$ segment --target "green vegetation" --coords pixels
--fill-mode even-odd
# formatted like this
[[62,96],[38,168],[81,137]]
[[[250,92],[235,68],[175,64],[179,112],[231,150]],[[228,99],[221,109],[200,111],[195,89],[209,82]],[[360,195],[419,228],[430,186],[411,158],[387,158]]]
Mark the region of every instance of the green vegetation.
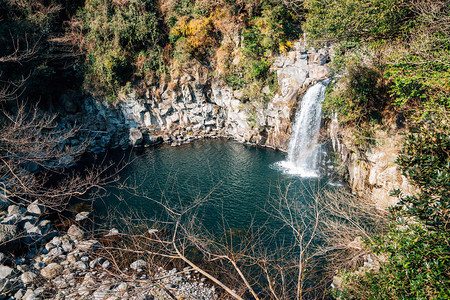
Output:
[[[149,87],[176,81],[184,74],[197,69],[207,76],[221,77],[235,89],[247,91],[245,101],[260,100],[257,96],[263,88],[269,87],[271,93],[275,92],[277,84],[276,75],[270,71],[272,54],[288,51],[292,45],[290,41],[299,38],[301,7],[279,0],[247,1],[227,1],[190,0],[176,1],[138,0],[115,1],[109,0],[64,1],[60,0],[46,1],[19,1],[1,0],[0,5],[1,18],[0,31],[1,42],[0,55],[4,56],[14,53],[16,47],[12,41],[20,41],[21,50],[26,47],[34,49],[32,57],[19,72],[15,62],[3,67],[2,78],[18,80],[31,74],[27,89],[43,96],[50,94],[55,87],[62,86],[61,93],[68,88],[78,89],[82,82],[86,92],[114,101],[120,93],[139,84]],[[59,78],[63,79],[60,86],[53,83]],[[70,87],[64,81],[73,83]]]
[[258,95],[264,87],[268,86],[272,95],[276,90],[277,81],[275,75],[270,71],[272,54],[287,51],[292,45],[290,40],[298,38],[300,31],[297,13],[278,0],[267,0],[258,2],[246,1],[241,2],[221,1],[215,2],[186,0],[167,4],[164,10],[166,21],[170,29],[169,40],[173,49],[174,69],[184,68],[195,60],[210,69],[214,69],[216,74],[222,77],[234,90],[244,89],[244,101],[259,101]]
[[392,191],[400,200],[398,205],[392,208],[393,224],[388,234],[372,238],[371,242],[367,241],[368,246],[374,253],[386,255],[387,259],[381,264],[379,272],[371,271],[363,274],[351,272],[347,273],[343,290],[339,296],[348,299],[449,299],[450,265],[449,195],[450,187],[450,132],[449,128],[450,90],[450,44],[450,7],[447,1],[434,0],[430,1],[340,0],[305,0],[308,14],[304,29],[315,42],[326,40],[337,41],[334,71],[345,74],[334,83],[334,89],[328,93],[324,106],[327,115],[337,112],[340,122],[360,129],[362,135],[376,124],[388,127],[388,119],[405,119],[400,126],[408,125],[408,130],[397,162],[402,172],[419,191],[414,195],[405,196],[400,190]]
[[[306,0],[298,6],[297,1],[269,0],[179,0],[88,0],[84,1],[42,0],[0,0],[0,100],[5,102],[16,98],[41,100],[56,99],[69,89],[79,90],[83,84],[86,91],[112,101],[121,93],[139,83],[148,88],[180,79],[183,73],[196,72],[202,75],[220,77],[235,90],[240,90],[241,100],[250,108],[264,104],[277,90],[277,77],[271,70],[271,59],[275,54],[286,52],[304,30],[312,44],[334,42],[333,68],[337,76],[325,100],[324,111],[329,116],[337,113],[340,122],[355,129],[355,143],[362,148],[370,141],[375,125],[391,129],[394,125],[408,129],[397,162],[402,172],[418,190],[417,194],[405,196],[399,189],[392,192],[401,202],[391,210],[394,221],[388,234],[372,238],[368,246],[374,252],[388,256],[379,271],[356,275],[350,272],[341,297],[357,299],[450,299],[449,241],[450,139],[449,135],[450,83],[450,9],[449,0]],[[250,124],[256,123],[256,114],[251,114]]]
[[98,93],[112,97],[116,96],[119,90],[127,86],[135,77],[153,84],[163,67],[161,61],[161,35],[159,31],[157,11],[155,1],[149,0],[138,0],[118,2],[105,0],[87,0],[85,5],[77,14],[82,23],[82,47],[86,52],[86,76],[85,81],[89,88]]
[[449,275],[448,270],[450,259],[448,252],[449,246],[448,242],[449,238],[448,232],[432,231],[420,224],[415,224],[402,227],[399,223],[397,226],[393,225],[387,234],[379,236],[371,247],[372,251],[378,254],[388,255],[388,260],[382,264],[379,272],[370,272],[358,276],[350,272],[345,275],[345,289],[336,295],[342,299],[448,299],[449,295],[448,286]]

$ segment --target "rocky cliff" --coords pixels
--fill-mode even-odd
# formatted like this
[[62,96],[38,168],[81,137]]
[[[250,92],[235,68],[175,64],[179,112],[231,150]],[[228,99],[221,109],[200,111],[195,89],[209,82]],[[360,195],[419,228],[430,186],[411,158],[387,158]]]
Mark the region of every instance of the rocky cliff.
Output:
[[388,129],[376,129],[370,143],[362,146],[355,143],[355,138],[351,128],[344,128],[339,125],[337,119],[333,119],[329,127],[329,134],[332,140],[333,148],[339,159],[345,172],[348,176],[348,183],[353,192],[372,202],[380,209],[385,209],[397,203],[397,198],[389,195],[395,189],[401,189],[404,194],[414,194],[416,190],[401,173],[395,161],[399,153],[402,139],[401,132],[394,128]]
[[92,149],[96,151],[109,147],[126,147],[130,144],[135,145],[145,144],[150,145],[162,142],[170,143],[175,146],[203,137],[227,137],[242,142],[285,150],[291,133],[291,119],[303,92],[312,84],[329,76],[329,49],[307,49],[303,42],[296,42],[292,51],[274,58],[272,69],[278,75],[279,92],[268,102],[246,103],[241,99],[242,93],[213,78],[204,80],[197,73],[185,74],[176,80],[176,86],[172,88],[165,85],[151,91],[147,89],[140,97],[136,91],[130,93],[113,105],[97,99],[88,99],[84,104],[80,115],[94,140]]

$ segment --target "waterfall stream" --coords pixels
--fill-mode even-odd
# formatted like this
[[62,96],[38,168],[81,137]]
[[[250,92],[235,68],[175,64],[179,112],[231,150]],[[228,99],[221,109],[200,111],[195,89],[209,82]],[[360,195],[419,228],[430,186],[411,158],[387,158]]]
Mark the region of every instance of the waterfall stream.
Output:
[[318,167],[319,161],[319,151],[318,142],[322,113],[322,102],[325,97],[326,88],[330,80],[324,80],[309,88],[305,94],[297,110],[290,140],[288,147],[288,156],[286,160],[276,164],[286,172],[293,175],[298,175],[302,177],[319,177]]

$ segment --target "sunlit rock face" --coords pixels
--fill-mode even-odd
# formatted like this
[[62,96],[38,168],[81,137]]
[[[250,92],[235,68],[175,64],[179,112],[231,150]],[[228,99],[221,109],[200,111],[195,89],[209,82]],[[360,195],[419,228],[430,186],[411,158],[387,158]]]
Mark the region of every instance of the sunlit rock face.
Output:
[[[261,101],[246,103],[241,99],[242,94],[216,79],[204,80],[196,74],[181,76],[175,89],[166,85],[139,95],[135,92],[129,93],[114,105],[92,99],[85,102],[84,110],[87,123],[98,132],[94,142],[94,148],[125,147],[131,143],[136,144],[134,139],[129,137],[136,134],[136,128],[143,133],[143,144],[151,144],[162,141],[176,145],[188,142],[200,137],[228,137],[242,142],[286,150],[289,142],[293,118],[298,104],[307,88],[330,75],[328,64],[330,60],[329,49],[307,49],[303,42],[296,42],[292,50],[273,59],[272,69],[277,73],[279,87],[278,92],[269,102]],[[270,88],[266,87],[262,91],[261,97]]]
[[374,145],[362,147],[355,145],[352,129],[339,126],[338,121],[335,117],[331,123],[328,130],[332,141],[334,152],[339,156],[348,178],[349,185],[352,190],[359,195],[372,202],[380,209],[385,209],[397,203],[398,198],[391,196],[391,192],[395,189],[401,189],[405,195],[412,195],[418,192],[417,190],[402,173],[395,162],[399,153],[399,145],[401,144],[402,136],[395,128],[384,130],[375,130],[373,135]]

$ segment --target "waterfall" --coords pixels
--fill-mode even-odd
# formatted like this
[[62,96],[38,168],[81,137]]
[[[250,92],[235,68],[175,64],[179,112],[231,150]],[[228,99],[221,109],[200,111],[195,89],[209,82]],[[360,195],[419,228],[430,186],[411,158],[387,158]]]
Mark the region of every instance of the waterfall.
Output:
[[330,80],[326,80],[316,84],[307,90],[297,110],[290,140],[288,147],[288,155],[287,160],[278,163],[278,166],[288,173],[302,176],[303,177],[319,177],[319,170],[318,172],[319,157],[318,140],[322,114],[322,102],[325,97],[326,88]]

